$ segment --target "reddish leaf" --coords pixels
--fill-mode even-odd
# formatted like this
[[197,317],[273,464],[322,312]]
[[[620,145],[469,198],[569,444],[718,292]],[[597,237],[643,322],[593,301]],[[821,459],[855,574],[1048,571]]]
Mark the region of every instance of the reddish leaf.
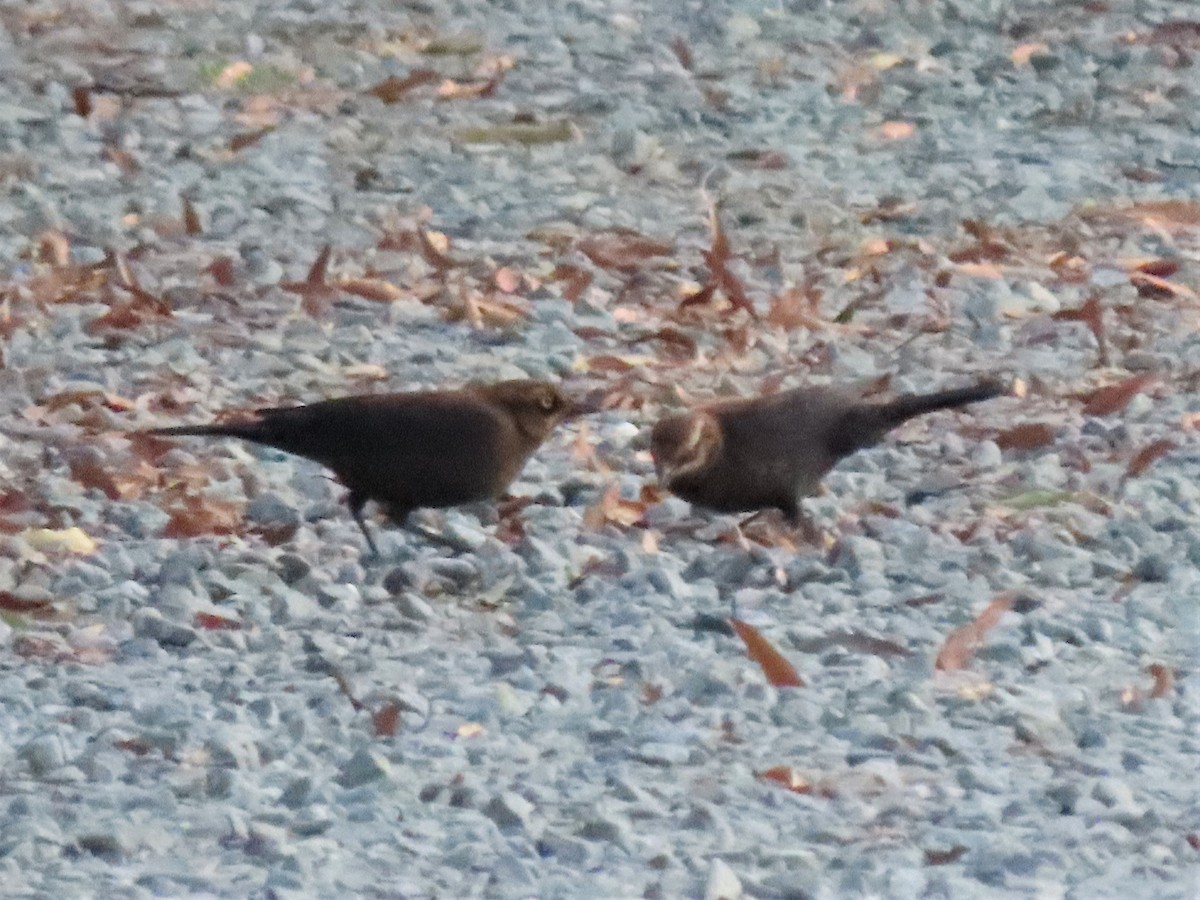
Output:
[[197,612],[193,619],[193,626],[206,630],[241,630],[243,626],[241,622],[237,620],[206,612]]
[[995,438],[995,442],[1000,449],[1032,450],[1055,443],[1056,431],[1054,427],[1046,423],[1028,423],[1015,426],[1002,432]]
[[784,290],[773,298],[766,319],[768,323],[786,330],[792,330],[802,327],[811,329],[822,328],[825,324],[819,316],[819,304],[822,297],[822,291],[811,284],[803,288],[795,287]]
[[1101,352],[1102,356],[1106,354],[1106,341],[1102,310],[1097,294],[1092,294],[1080,308],[1059,311],[1053,315],[1053,319],[1060,321],[1078,321],[1086,324],[1093,335]]
[[728,265],[732,258],[728,239],[721,223],[716,205],[710,206],[710,228],[712,236],[712,246],[703,255],[712,275],[712,279],[722,290],[734,308],[745,310],[753,320],[758,318],[757,314],[740,280],[729,270]]
[[1148,666],[1148,671],[1154,679],[1154,685],[1149,694],[1150,698],[1162,698],[1173,692],[1175,684],[1175,674],[1171,669],[1158,663]]
[[693,55],[690,46],[683,37],[677,36],[671,40],[671,48],[677,59],[685,70],[692,71],[694,64]]
[[805,683],[791,664],[778,650],[751,625],[738,619],[730,619],[730,623],[746,646],[748,655],[754,661],[760,665],[769,683],[776,687],[804,687]]
[[93,110],[93,106],[90,89],[85,86],[76,86],[72,92],[73,103],[76,114],[84,118],[88,118]]
[[231,534],[237,531],[241,523],[241,506],[231,501],[224,501],[193,494],[184,494],[171,510],[171,518],[162,532],[164,537],[193,537],[211,534]]
[[24,614],[43,612],[49,612],[53,610],[53,605],[49,600],[35,599],[31,600],[19,597],[9,591],[0,591],[0,611]]
[[110,500],[119,500],[122,496],[122,492],[110,473],[101,464],[97,459],[83,456],[70,458],[68,463],[72,478],[85,488],[97,489],[104,493]]
[[967,846],[959,845],[955,845],[947,850],[926,850],[924,853],[925,864],[931,866],[947,865],[956,861],[964,855],[968,850]]
[[391,737],[396,734],[400,721],[400,707],[394,701],[385,704],[380,708],[372,713],[372,722],[374,733],[377,737]]
[[236,283],[236,274],[232,258],[228,256],[222,256],[213,260],[205,270],[212,275],[217,284],[223,287],[230,287]]
[[281,282],[279,286],[282,290],[299,295],[301,299],[301,305],[305,312],[314,318],[318,318],[328,311],[339,290],[327,283],[327,271],[332,251],[331,245],[326,243],[311,266],[304,280],[300,282]]
[[132,753],[134,755],[140,757],[149,754],[154,748],[152,744],[141,738],[128,738],[113,741],[113,748]]
[[780,765],[755,773],[756,778],[776,783],[793,792],[803,794],[813,794],[813,784],[798,773],[790,766]]
[[628,274],[632,274],[653,264],[658,260],[669,255],[673,249],[672,244],[647,237],[631,230],[614,230],[587,237],[578,242],[578,249],[598,267]]
[[599,501],[584,512],[584,524],[590,529],[599,529],[609,522],[623,528],[644,524],[644,516],[648,504],[640,500],[629,500],[622,497],[619,484],[613,483],[606,490]]
[[593,279],[593,275],[581,267],[565,263],[559,263],[551,275],[552,280],[564,282],[563,294],[564,298],[571,302],[577,301],[591,283]]
[[393,104],[398,102],[410,91],[417,87],[430,84],[436,84],[441,81],[441,77],[435,70],[422,68],[414,70],[404,77],[392,76],[366,90],[366,93],[376,96],[385,104]]
[[252,131],[238,133],[231,137],[228,144],[230,151],[236,152],[256,144],[264,137],[274,131],[277,126],[271,125]]
[[996,596],[974,620],[952,631],[945,640],[936,658],[935,669],[942,671],[957,671],[965,668],[984,639],[986,635],[1012,606],[1018,595],[1016,591],[1009,591]]
[[1160,258],[1146,261],[1135,266],[1135,271],[1139,272],[1160,278],[1168,278],[1175,274],[1180,268],[1178,261],[1174,260]]
[[1173,441],[1166,439],[1160,439],[1151,443],[1136,454],[1129,463],[1125,475],[1128,478],[1136,477],[1144,472],[1156,461],[1171,450],[1175,449],[1176,445]]
[[1143,373],[1128,378],[1115,384],[1102,387],[1082,397],[1085,402],[1084,414],[1098,416],[1108,415],[1123,409],[1137,393],[1154,381],[1156,376],[1151,373]]
[[194,236],[202,234],[203,230],[202,224],[198,213],[191,201],[187,196],[182,197],[183,215],[183,221],[185,233],[190,236]]

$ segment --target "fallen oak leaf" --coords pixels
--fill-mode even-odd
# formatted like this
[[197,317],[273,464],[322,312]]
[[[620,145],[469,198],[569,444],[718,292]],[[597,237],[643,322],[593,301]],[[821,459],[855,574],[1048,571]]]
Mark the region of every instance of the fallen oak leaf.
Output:
[[748,656],[761,667],[769,683],[776,687],[804,687],[805,683],[792,665],[758,630],[748,623],[735,618],[730,618],[729,622],[746,646]]
[[758,315],[751,302],[740,279],[730,271],[728,265],[732,258],[729,240],[721,223],[717,207],[714,202],[709,208],[709,220],[711,235],[711,246],[709,250],[703,251],[702,255],[710,270],[712,279],[721,289],[734,308],[745,310],[751,318],[757,320]]
[[1176,448],[1176,443],[1168,439],[1160,439],[1153,442],[1134,455],[1127,467],[1125,474],[1126,479],[1139,476],[1149,468],[1155,461]]
[[1080,396],[1085,403],[1083,411],[1086,415],[1099,416],[1108,415],[1119,411],[1125,407],[1133,397],[1156,379],[1154,373],[1142,373],[1128,378],[1115,384],[1104,386]]
[[1013,606],[1020,594],[1015,591],[1007,591],[997,596],[970,622],[952,631],[946,638],[938,653],[935,663],[935,670],[950,672],[962,670],[967,666],[988,633]]
[[192,537],[215,534],[235,534],[241,523],[241,504],[188,493],[181,496],[169,510],[171,517],[161,535],[169,538]]
[[394,104],[403,99],[406,94],[418,87],[431,84],[437,84],[443,79],[434,69],[420,68],[414,70],[404,77],[393,75],[367,89],[365,93],[376,97],[386,104]]
[[999,449],[1031,450],[1053,444],[1056,438],[1056,430],[1050,425],[1046,423],[1028,423],[1015,426],[999,433],[994,440]]
[[813,786],[811,782],[802,776],[791,766],[779,765],[755,773],[756,778],[772,782],[779,785],[792,792],[802,794],[813,794]]
[[11,613],[36,615],[53,612],[54,607],[51,601],[43,598],[23,598],[9,591],[0,591],[0,611]]
[[640,500],[628,500],[622,497],[619,484],[613,483],[605,491],[598,502],[585,510],[583,518],[585,526],[592,529],[598,529],[609,523],[624,527],[630,527],[644,523],[644,516],[648,504]]
[[671,243],[648,237],[632,230],[620,229],[599,233],[581,239],[577,244],[577,249],[599,268],[629,274],[633,274],[670,256],[674,248]]
[[193,619],[193,626],[206,630],[222,630],[229,631],[240,630],[244,627],[240,621],[215,614],[201,611],[196,613]]
[[404,298],[403,290],[384,279],[362,277],[341,279],[337,282],[337,286],[343,292],[377,302],[388,303]]
[[1106,333],[1103,320],[1103,313],[1098,294],[1093,293],[1079,308],[1058,311],[1051,317],[1056,321],[1077,321],[1085,324],[1093,335],[1099,349],[1101,363],[1105,364],[1107,360],[1107,350]]

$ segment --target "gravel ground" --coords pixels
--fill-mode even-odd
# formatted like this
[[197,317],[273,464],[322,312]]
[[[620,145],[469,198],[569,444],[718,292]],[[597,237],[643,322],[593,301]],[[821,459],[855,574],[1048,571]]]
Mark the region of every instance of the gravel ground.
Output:
[[[1200,896],[1200,478],[1197,309],[1200,286],[1200,16],[1190,0],[608,3],[4,2],[0,15],[0,791],[0,892],[6,897],[1040,897]],[[608,410],[551,438],[501,505],[429,513],[424,521],[472,550],[456,553],[395,528],[380,531],[382,559],[370,560],[336,486],[315,464],[229,441],[159,444],[124,433],[250,406],[527,375],[606,393]],[[917,422],[837,468],[808,509],[828,536],[821,547],[710,515],[652,493],[646,426],[688,400],[806,382],[889,380],[891,390],[933,389],[996,370],[1016,378],[1015,396]],[[799,670],[805,687],[775,687],[726,622],[733,610]]]

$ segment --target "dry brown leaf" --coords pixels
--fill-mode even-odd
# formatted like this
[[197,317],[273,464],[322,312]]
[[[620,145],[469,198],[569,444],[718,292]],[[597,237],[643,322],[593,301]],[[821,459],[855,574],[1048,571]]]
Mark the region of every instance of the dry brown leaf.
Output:
[[551,280],[564,282],[563,295],[566,300],[573,302],[578,300],[593,280],[593,274],[578,266],[565,263],[561,263],[556,266],[551,275]]
[[1130,281],[1140,296],[1153,298],[1166,299],[1176,297],[1189,300],[1196,300],[1197,293],[1185,285],[1177,284],[1157,275],[1139,271],[1131,274]]
[[1147,470],[1153,463],[1176,447],[1176,443],[1168,439],[1160,439],[1153,442],[1134,455],[1129,463],[1125,473],[1126,478],[1137,477]]
[[1154,679],[1154,685],[1149,694],[1150,698],[1162,698],[1173,692],[1175,684],[1175,674],[1173,670],[1160,663],[1154,663],[1149,666],[1147,671]]
[[195,208],[191,200],[187,197],[183,195],[182,200],[183,214],[182,216],[185,233],[190,236],[195,236],[203,233],[203,228],[198,211]]
[[810,283],[803,288],[793,286],[777,294],[772,300],[766,319],[768,323],[788,331],[803,327],[812,330],[823,328],[827,323],[820,318],[819,307],[822,296],[822,291]]
[[72,96],[75,113],[83,118],[87,118],[91,115],[93,108],[92,98],[90,89],[85,86],[76,86],[72,91]]
[[377,278],[362,277],[342,279],[338,283],[338,287],[344,292],[370,300],[383,303],[388,303],[396,301],[404,297],[403,291],[395,285],[385,280]]
[[22,598],[8,591],[0,591],[0,611],[19,614],[27,614],[37,617],[46,615],[54,611],[53,602],[43,599],[28,599]]
[[753,626],[739,619],[731,618],[730,623],[746,646],[748,656],[761,667],[769,683],[776,687],[804,687],[805,683],[790,662]]
[[394,737],[397,731],[400,723],[400,706],[394,702],[388,702],[372,713],[372,725],[375,736],[380,737]]
[[436,84],[441,81],[441,77],[436,71],[431,69],[422,68],[414,70],[404,77],[392,76],[367,89],[366,93],[376,97],[386,104],[393,104],[399,102],[412,90],[418,87],[431,84]]
[[740,279],[730,271],[729,264],[732,259],[729,241],[721,222],[716,203],[710,205],[709,214],[709,221],[711,236],[711,248],[702,254],[710,270],[712,282],[720,288],[734,308],[746,311],[752,319],[757,319],[758,315],[751,302]]
[[1030,450],[1039,448],[1053,444],[1056,438],[1056,429],[1048,423],[1025,423],[1002,431],[995,438],[996,445],[1001,449]]
[[314,318],[318,318],[327,313],[338,293],[338,288],[327,284],[327,271],[332,252],[331,245],[325,244],[308,271],[304,280],[299,282],[281,282],[279,286],[282,290],[299,295],[301,299],[301,305],[305,312]]
[[1128,378],[1115,384],[1104,386],[1081,396],[1085,404],[1083,411],[1086,415],[1099,416],[1108,415],[1122,410],[1132,398],[1155,380],[1156,376],[1152,373],[1142,373]]
[[419,246],[422,255],[426,262],[440,274],[444,274],[456,266],[456,262],[446,255],[449,245],[449,241],[446,235],[440,232],[429,232],[422,226],[417,226],[416,232]]
[[205,269],[221,287],[232,287],[236,282],[236,272],[233,259],[228,256],[220,256],[213,260]]
[[448,78],[441,82],[436,92],[439,99],[445,100],[460,99],[467,99],[493,96],[505,77],[505,69],[498,66],[495,72],[489,79],[471,82],[457,82]]
[[1008,591],[996,596],[974,620],[952,631],[945,640],[936,658],[935,669],[950,672],[962,670],[969,664],[975,652],[985,639],[986,635],[1012,606],[1019,595],[1016,591]]
[[598,267],[628,274],[659,264],[662,259],[669,256],[673,250],[673,244],[644,236],[631,230],[612,230],[585,237],[578,242],[577,248]]
[[924,856],[925,864],[931,866],[937,866],[950,864],[961,858],[968,850],[967,846],[959,845],[955,845],[946,850],[928,850],[924,851]]
[[201,495],[188,493],[177,498],[170,508],[171,517],[163,531],[163,537],[195,537],[204,535],[237,533],[241,524],[242,505],[236,502],[217,499]]
[[619,484],[613,483],[605,491],[598,502],[585,510],[583,518],[585,526],[594,530],[611,523],[620,527],[630,527],[644,523],[644,516],[647,504],[640,500],[629,500],[622,497]]
[[276,129],[277,125],[269,125],[251,131],[241,132],[232,136],[229,141],[228,146],[230,151],[235,152],[242,150],[255,145],[261,141],[263,137],[271,133]]
[[779,765],[755,773],[755,777],[778,784],[790,791],[802,794],[813,794],[813,784],[807,779],[801,775],[791,766]]
[[1063,310],[1054,314],[1052,318],[1059,321],[1078,321],[1086,324],[1097,342],[1100,352],[1101,364],[1105,363],[1107,356],[1107,348],[1106,333],[1103,321],[1103,313],[1098,294],[1092,293],[1083,305],[1075,309]]
[[240,630],[244,627],[239,620],[201,611],[196,613],[193,618],[193,626],[205,630]]

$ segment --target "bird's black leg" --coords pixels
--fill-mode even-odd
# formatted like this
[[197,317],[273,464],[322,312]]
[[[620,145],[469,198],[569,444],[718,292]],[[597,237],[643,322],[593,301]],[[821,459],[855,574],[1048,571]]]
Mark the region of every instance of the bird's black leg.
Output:
[[372,555],[378,559],[380,555],[378,548],[366,524],[362,511],[368,498],[364,495],[352,490],[348,496],[347,501],[352,517],[360,529],[367,543]]
[[800,501],[796,502],[788,508],[782,510],[785,519],[790,526],[794,528],[804,541],[820,547],[822,543],[823,535],[811,518],[802,508]]

